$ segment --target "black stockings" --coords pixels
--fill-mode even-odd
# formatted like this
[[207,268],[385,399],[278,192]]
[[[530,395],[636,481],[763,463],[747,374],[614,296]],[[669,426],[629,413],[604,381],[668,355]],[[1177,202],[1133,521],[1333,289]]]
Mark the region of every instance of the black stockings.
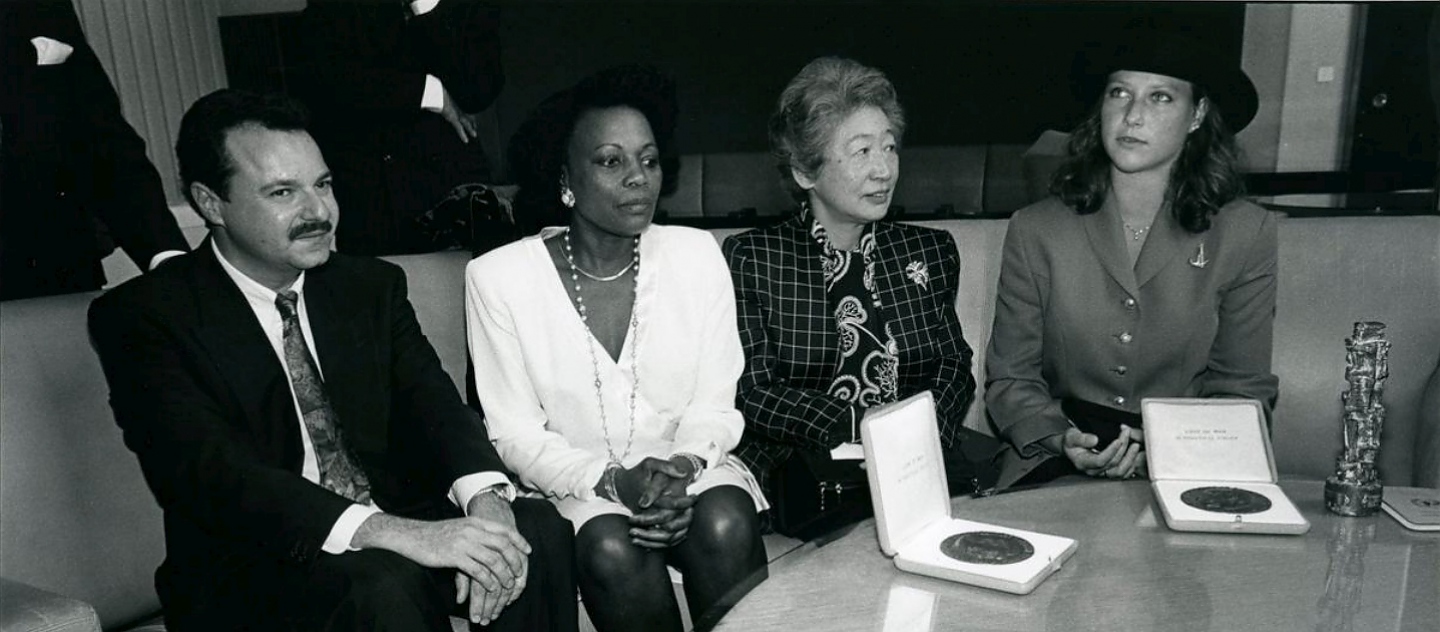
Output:
[[686,601],[696,630],[709,630],[737,600],[766,577],[764,549],[753,501],[745,491],[735,486],[720,486],[699,494],[687,538],[672,548],[660,550],[639,548],[630,542],[628,518],[618,515],[603,515],[590,520],[582,527],[576,538],[578,581],[585,606],[597,630],[678,631],[683,626],[666,566],[671,564],[683,574]]

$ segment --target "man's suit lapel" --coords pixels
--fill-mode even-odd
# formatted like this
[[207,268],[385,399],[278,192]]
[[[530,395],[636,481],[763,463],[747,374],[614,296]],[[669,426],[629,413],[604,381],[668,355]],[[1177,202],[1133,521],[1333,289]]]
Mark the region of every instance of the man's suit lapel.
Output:
[[200,315],[197,337],[213,361],[213,366],[235,396],[257,446],[277,447],[284,465],[298,473],[303,459],[299,420],[296,414],[288,380],[277,356],[243,294],[222,268],[207,240],[193,255],[200,258],[197,266],[195,295]]
[[354,310],[354,305],[347,305],[342,292],[331,283],[325,269],[321,267],[306,274],[305,300],[318,363],[321,368],[327,394],[353,449],[360,451],[371,451],[375,447],[367,443],[376,437],[360,429],[362,419],[385,417],[366,410],[372,400],[368,397],[378,386],[369,379],[365,368],[375,366],[377,360],[366,356],[368,349],[363,344],[365,337],[359,327],[367,320],[346,314],[346,309]]

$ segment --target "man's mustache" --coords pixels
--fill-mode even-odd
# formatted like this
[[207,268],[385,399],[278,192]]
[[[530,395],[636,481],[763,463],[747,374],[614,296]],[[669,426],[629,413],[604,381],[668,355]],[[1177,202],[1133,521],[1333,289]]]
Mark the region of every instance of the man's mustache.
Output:
[[292,240],[316,234],[327,234],[333,230],[333,224],[327,220],[308,222],[298,225],[291,229],[288,237]]

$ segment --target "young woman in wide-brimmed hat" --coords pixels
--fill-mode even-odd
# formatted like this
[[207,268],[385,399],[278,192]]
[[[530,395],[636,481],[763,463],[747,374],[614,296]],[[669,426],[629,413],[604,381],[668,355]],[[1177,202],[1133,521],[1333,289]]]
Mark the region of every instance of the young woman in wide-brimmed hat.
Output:
[[1020,210],[1012,217],[1005,243],[993,331],[987,355],[987,409],[1001,436],[1013,445],[1000,484],[1042,482],[1068,473],[1120,479],[1144,473],[1145,455],[1138,411],[1143,397],[1240,397],[1257,399],[1269,409],[1277,396],[1277,379],[1270,370],[1276,290],[1276,219],[1244,198],[1233,135],[1253,118],[1259,104],[1255,88],[1241,69],[1217,63],[1191,38],[1151,38],[1088,59],[1076,84],[1095,105],[1071,136],[1068,161],[1054,174],[1050,198]]

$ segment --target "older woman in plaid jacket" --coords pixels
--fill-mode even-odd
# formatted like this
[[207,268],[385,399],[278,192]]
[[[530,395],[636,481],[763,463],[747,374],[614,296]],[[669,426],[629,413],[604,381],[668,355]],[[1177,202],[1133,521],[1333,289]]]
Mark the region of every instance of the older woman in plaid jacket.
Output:
[[928,390],[934,393],[952,492],[964,493],[993,482],[998,442],[961,425],[976,388],[971,371],[972,350],[965,340],[955,308],[960,259],[953,237],[942,231],[884,221],[899,173],[898,147],[906,122],[892,85],[882,72],[847,59],[820,58],[807,65],[784,90],[769,123],[770,139],[782,180],[800,205],[797,214],[778,225],[729,237],[723,245],[733,275],[745,363],[736,402],[748,425],[737,454],[757,476],[772,503],[771,527],[807,539],[864,516],[870,507],[860,463],[831,460],[831,450],[860,440],[858,427],[870,408]]

